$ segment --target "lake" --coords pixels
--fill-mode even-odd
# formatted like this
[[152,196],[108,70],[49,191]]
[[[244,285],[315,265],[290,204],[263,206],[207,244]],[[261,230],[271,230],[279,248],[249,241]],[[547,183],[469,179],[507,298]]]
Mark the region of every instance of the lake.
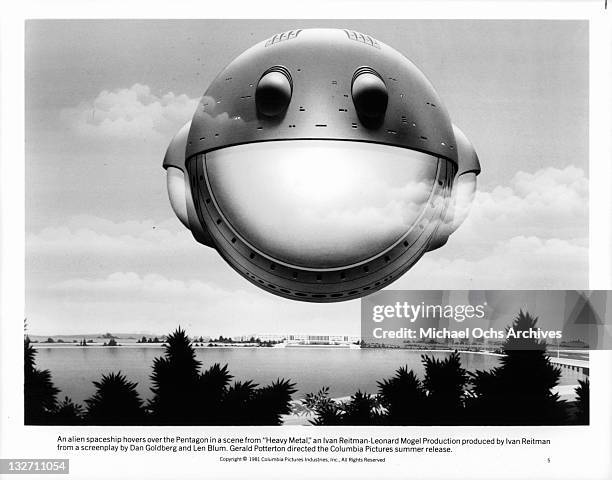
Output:
[[[377,393],[377,381],[391,377],[399,367],[406,365],[422,378],[424,369],[421,363],[421,352],[401,349],[354,349],[332,348],[262,348],[240,347],[236,348],[196,348],[196,356],[202,363],[203,370],[214,363],[227,364],[235,380],[253,380],[261,386],[266,385],[279,378],[291,379],[299,390],[292,398],[298,399],[311,392],[315,392],[324,386],[328,386],[332,397],[350,396],[358,390],[370,393]],[[56,347],[37,344],[36,364],[38,369],[50,369],[55,387],[61,390],[58,399],[68,395],[76,402],[81,403],[95,392],[92,382],[100,379],[102,374],[121,371],[130,381],[138,383],[137,389],[143,399],[150,399],[150,377],[153,358],[163,355],[163,349],[158,347],[95,347]],[[461,353],[463,367],[470,371],[492,368],[498,364],[500,357],[473,353]],[[561,385],[572,385],[584,377],[580,374],[564,369]],[[448,352],[427,352],[437,358],[444,358]]]

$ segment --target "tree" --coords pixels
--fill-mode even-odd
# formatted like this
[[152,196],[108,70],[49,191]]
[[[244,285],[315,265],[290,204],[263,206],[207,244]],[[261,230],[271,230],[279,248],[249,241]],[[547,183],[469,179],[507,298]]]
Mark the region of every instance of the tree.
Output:
[[351,400],[343,405],[344,414],[343,417],[343,424],[348,425],[375,425],[381,423],[381,419],[379,409],[380,405],[377,398],[369,394],[358,391],[349,399]]
[[584,425],[588,425],[590,420],[589,415],[590,415],[589,408],[590,383],[588,378],[584,380],[579,380],[579,386],[575,390],[577,396],[576,401],[575,420],[577,424]]
[[398,369],[394,377],[377,382],[379,390],[379,394],[381,405],[385,408],[386,412],[384,423],[391,425],[418,425],[423,424],[424,419],[425,403],[426,396],[421,382],[412,370],[408,371],[407,365]]
[[183,330],[179,328],[167,338],[164,356],[154,359],[152,378],[154,396],[149,403],[153,423],[163,425],[277,425],[281,423],[281,415],[291,412],[291,395],[296,391],[292,383],[280,379],[270,385],[260,388],[252,381],[236,382],[230,386],[233,376],[229,373],[227,365],[214,364],[205,371],[200,373],[201,362],[197,360],[192,343]]
[[59,403],[53,413],[51,421],[54,425],[79,425],[83,424],[84,412],[82,406],[74,403],[69,397],[65,397],[63,401]]
[[25,336],[24,341],[24,423],[31,425],[49,424],[51,420],[51,417],[57,406],[57,395],[59,391],[53,384],[50,371],[37,369],[35,363],[36,351],[32,345],[28,336]]
[[310,415],[314,415],[314,419],[309,422],[315,425],[340,425],[342,422],[342,415],[343,413],[339,407],[339,403],[329,397],[329,387],[325,386],[315,393],[310,393],[306,394],[300,403],[296,406],[295,410],[299,413]]
[[468,379],[467,372],[462,368],[459,354],[455,352],[442,360],[427,356],[421,356],[425,369],[425,376],[422,383],[412,370],[408,371],[407,365],[398,369],[394,377],[377,382],[379,394],[375,396],[358,391],[346,402],[340,402],[328,399],[328,390],[321,390],[316,394],[308,394],[304,400],[305,407],[314,411],[316,416],[312,424],[321,425],[460,425],[464,419],[465,387]]
[[467,371],[462,368],[459,352],[455,351],[443,360],[427,356],[422,356],[422,360],[425,367],[425,373],[423,385],[427,395],[427,407],[423,412],[428,424],[433,425],[461,425],[464,421],[464,411],[465,389],[468,379]]
[[384,416],[379,397],[358,391],[347,401],[343,402],[333,400],[320,402],[315,411],[316,415],[315,419],[310,422],[314,425],[326,426],[339,425],[378,425],[384,423]]
[[321,426],[334,426],[345,425],[344,420],[344,411],[341,404],[332,400],[328,403],[322,403],[315,409],[316,415],[314,419],[310,421],[311,424]]
[[257,385],[251,381],[241,382],[237,381],[226,389],[222,402],[219,402],[219,412],[221,413],[219,421],[226,425],[249,425],[253,420],[253,401],[257,393]]
[[153,364],[153,371],[151,376],[153,397],[148,403],[153,415],[153,421],[159,424],[174,425],[186,425],[193,424],[194,416],[198,415],[198,409],[206,408],[206,405],[201,405],[199,395],[201,389],[199,384],[201,362],[195,359],[195,352],[184,330],[179,327],[175,332],[170,335],[164,348],[164,356],[155,358]]
[[[245,421],[249,414],[247,410],[240,412],[235,408],[230,410],[224,403],[227,399],[228,388],[233,377],[229,372],[227,365],[222,366],[218,363],[216,363],[197,376],[194,392],[198,400],[200,407],[194,414],[194,419],[198,424],[207,425],[219,425],[230,424],[228,425],[249,424],[247,423],[238,423],[237,418],[243,418]],[[235,394],[250,399],[246,394],[257,385],[249,381],[235,387]],[[230,419],[231,414],[239,416]]]
[[331,403],[332,401],[329,396],[329,387],[324,385],[318,392],[314,393],[307,393],[294,409],[296,412],[307,415],[314,414],[325,404]]
[[125,376],[119,372],[101,376],[100,382],[93,382],[97,392],[84,402],[87,404],[86,423],[92,425],[141,425],[145,423],[145,411],[143,407],[143,402],[136,390],[137,383],[128,382]]
[[271,384],[256,390],[254,395],[251,400],[249,408],[251,417],[247,425],[282,425],[282,415],[290,414],[292,410],[291,401],[292,395],[297,391],[295,384],[283,379],[278,379]]
[[490,371],[477,371],[471,375],[472,389],[472,396],[469,402],[469,412],[472,423],[488,425],[551,425],[567,423],[565,402],[559,399],[559,395],[550,390],[558,384],[562,371],[552,364],[546,352],[546,343],[531,337],[529,333],[521,333],[517,336],[508,335],[509,332],[536,332],[537,317],[532,317],[529,313],[520,311],[510,328],[506,328],[507,336],[503,346],[504,355],[500,361],[500,365]]

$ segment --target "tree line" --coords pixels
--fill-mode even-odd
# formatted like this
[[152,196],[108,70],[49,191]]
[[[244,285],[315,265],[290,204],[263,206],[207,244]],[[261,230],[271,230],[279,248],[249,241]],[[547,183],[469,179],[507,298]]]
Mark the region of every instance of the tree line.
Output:
[[[545,343],[531,339],[506,339],[498,367],[488,370],[466,371],[461,364],[460,354],[455,352],[442,359],[423,354],[424,375],[422,379],[406,367],[399,368],[393,377],[377,381],[378,393],[371,394],[358,391],[346,401],[330,399],[328,386],[307,395],[299,402],[292,402],[292,396],[297,390],[290,380],[278,379],[267,386],[260,386],[251,380],[234,382],[227,365],[215,364],[203,371],[190,338],[179,328],[166,338],[163,355],[154,359],[151,372],[152,398],[145,402],[136,390],[137,384],[130,381],[120,372],[106,374],[94,382],[95,392],[81,406],[67,397],[60,401],[49,371],[36,368],[35,357],[36,351],[26,334],[24,341],[24,423],[39,425],[281,425],[283,416],[293,412],[308,414],[312,425],[553,425],[589,423],[589,383],[580,379],[575,402],[563,401],[552,389],[560,383],[561,371],[549,361]],[[516,330],[535,330],[537,319],[521,311],[511,326]]]

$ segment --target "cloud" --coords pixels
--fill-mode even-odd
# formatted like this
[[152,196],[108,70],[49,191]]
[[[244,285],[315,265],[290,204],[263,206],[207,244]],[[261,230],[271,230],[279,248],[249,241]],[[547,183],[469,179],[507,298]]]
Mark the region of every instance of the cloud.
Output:
[[53,284],[29,303],[27,317],[32,319],[32,329],[46,332],[61,331],[70,332],[103,330],[116,332],[149,331],[158,334],[168,333],[180,325],[191,334],[247,333],[259,330],[259,320],[265,320],[266,312],[272,310],[273,300],[257,292],[255,288],[235,291],[219,287],[212,283],[195,280],[181,280],[157,274],[142,275],[132,272],[114,272],[103,277],[87,278],[74,277]]
[[533,173],[519,172],[505,185],[496,187],[489,191],[478,190],[475,200],[467,219],[455,234],[465,244],[475,243],[479,244],[486,243],[490,244],[517,236],[533,236],[541,238],[562,238],[569,239],[588,236],[589,202],[588,179],[582,169],[570,165],[562,169],[550,167],[539,170]]
[[585,288],[588,284],[589,265],[588,232],[589,204],[588,179],[582,169],[569,166],[561,169],[550,167],[533,172],[517,172],[506,185],[496,187],[491,190],[479,190],[466,220],[450,238],[447,244],[435,251],[427,253],[408,273],[390,288],[469,289],[562,289]]
[[[563,169],[547,168],[531,173],[519,172],[504,186],[498,186],[489,191],[478,191],[467,219],[451,237],[447,245],[438,251],[448,258],[465,257],[477,259],[488,253],[500,242],[505,242],[516,237],[533,237],[541,239],[559,239],[570,241],[588,237],[588,180],[581,169],[570,166]],[[161,222],[144,219],[133,221],[118,222],[90,215],[72,216],[63,226],[46,228],[27,235],[28,253],[33,254],[59,254],[83,252],[93,256],[111,253],[116,256],[157,254],[167,252],[191,251],[197,244],[189,232],[174,217]],[[405,191],[390,185],[386,195],[375,195],[366,190],[362,196],[370,199],[376,212],[383,211],[390,215],[398,210],[398,205],[413,205],[404,199]],[[338,212],[351,212],[348,206],[346,211],[333,208],[324,219],[316,222],[333,227],[337,223],[347,228]],[[298,204],[286,199],[285,203],[274,208],[288,216]],[[361,198],[353,213],[369,217],[369,211]],[[310,218],[310,209],[294,213],[299,219]],[[246,197],[252,202],[242,202],[246,205],[260,205],[261,199]],[[263,196],[267,194],[263,191],[253,190]],[[361,228],[365,228],[363,222],[358,222]],[[382,202],[381,206],[376,205],[376,201]],[[381,228],[375,224],[372,229]]]
[[141,274],[123,271],[95,278],[73,277],[52,284],[28,303],[28,318],[34,332],[43,334],[103,331],[168,333],[180,325],[193,335],[228,335],[277,332],[284,333],[358,334],[359,302],[325,305],[301,303],[269,295],[245,281],[236,289],[220,287],[213,275],[205,281],[179,279],[158,274]]
[[35,234],[26,234],[26,243],[29,255],[66,255],[67,251],[72,255],[82,254],[127,256],[138,255],[152,255],[175,251],[192,247],[195,241],[188,230],[179,224],[178,220],[171,219],[161,222],[150,220],[116,222],[98,217],[86,215],[72,216],[67,223],[60,227],[48,227]]
[[[162,330],[172,329],[179,323],[203,334],[287,331],[298,329],[323,332],[355,331],[359,301],[329,305],[306,304],[279,298],[260,290],[236,274],[215,251],[199,245],[175,218],[160,221],[142,219],[120,222],[88,215],[71,217],[66,224],[28,234],[26,238],[28,274],[28,314],[37,322],[37,331],[46,328],[39,322],[46,318],[60,330],[82,331],[81,322],[87,322],[87,331],[99,321],[118,332],[122,327],[139,330],[144,325],[156,325]],[[388,288],[395,289],[578,289],[588,286],[588,181],[580,168],[568,167],[563,169],[547,168],[532,173],[518,172],[506,185],[479,192],[467,220],[442,248],[424,255],[411,270]]]
[[137,272],[141,275],[158,274],[171,278],[191,278],[205,280],[213,278],[216,285],[235,288],[248,283],[233,272],[213,249],[197,243],[189,231],[175,218],[159,221],[148,220],[115,222],[97,216],[73,216],[64,226],[45,228],[36,233],[27,233],[26,238],[26,279],[30,299],[43,294],[50,282],[60,281],[78,275],[90,278],[115,272]]
[[166,137],[173,134],[187,121],[192,117],[199,99],[193,99],[184,94],[176,94],[169,92],[162,95],[153,94],[149,86],[137,83],[129,88],[117,89],[110,91],[105,90],[99,93],[95,99],[82,102],[75,107],[65,108],[60,113],[61,120],[71,129],[78,134],[87,138],[116,139],[138,139],[160,136]]
[[[198,244],[174,217],[163,221],[144,220],[117,222],[94,216],[74,216],[63,226],[44,229],[27,235],[28,301],[42,315],[55,310],[57,318],[82,316],[102,318],[102,314],[125,316],[117,305],[130,305],[128,309],[135,318],[145,322],[148,315],[163,322],[163,315],[186,322],[204,313],[236,322],[236,328],[249,329],[248,318],[260,319],[272,328],[276,328],[272,318],[284,318],[280,312],[308,323],[315,306],[279,299],[258,289],[232,271],[215,251]],[[408,272],[389,288],[424,289],[562,289],[585,288],[588,284],[588,181],[580,169],[568,167],[563,169],[547,168],[531,173],[519,172],[504,186],[480,192],[467,220],[442,248],[428,253]],[[348,322],[341,304],[333,308],[327,305],[316,313],[321,326],[339,316]],[[55,306],[53,298],[61,298],[67,305]],[[219,319],[219,331],[224,331]]]
[[576,239],[568,240],[518,236],[493,244],[489,250],[481,250],[479,258],[465,258],[458,255],[453,258],[446,257],[442,249],[426,254],[410,271],[388,288],[395,289],[583,289],[588,286],[588,263],[589,255],[587,239]]
[[130,301],[134,299],[155,303],[160,302],[164,303],[170,300],[183,300],[191,302],[212,302],[227,301],[229,296],[238,295],[246,301],[253,300],[252,294],[242,291],[232,291],[213,284],[196,280],[190,280],[186,281],[168,278],[159,274],[150,274],[140,275],[134,272],[115,272],[103,278],[72,278],[54,284],[51,289],[59,292],[84,298],[108,300],[112,297],[116,301]]

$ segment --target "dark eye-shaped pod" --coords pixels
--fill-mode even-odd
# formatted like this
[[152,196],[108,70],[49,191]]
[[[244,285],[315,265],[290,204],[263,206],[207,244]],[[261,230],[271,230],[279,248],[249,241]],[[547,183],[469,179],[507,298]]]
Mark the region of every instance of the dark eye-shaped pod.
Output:
[[259,81],[256,90],[255,98],[258,112],[269,117],[275,117],[285,112],[290,102],[292,94],[292,83],[291,76],[287,69],[281,66],[276,66],[266,71]]
[[387,108],[388,100],[388,94],[386,85],[377,72],[369,67],[361,67],[354,73],[352,83],[352,96],[354,104],[360,117],[364,117],[367,119],[378,119],[383,117]]

